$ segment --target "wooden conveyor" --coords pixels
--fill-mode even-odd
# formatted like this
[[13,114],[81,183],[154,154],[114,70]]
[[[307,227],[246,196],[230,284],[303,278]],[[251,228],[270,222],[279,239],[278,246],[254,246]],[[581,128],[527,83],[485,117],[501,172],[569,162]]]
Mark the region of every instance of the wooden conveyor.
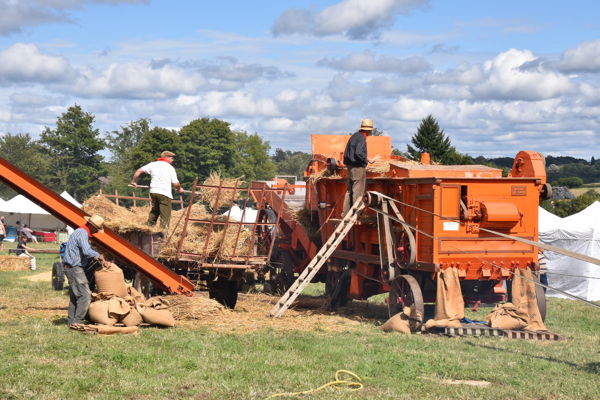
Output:
[[[112,254],[138,271],[143,273],[161,287],[172,293],[189,295],[193,295],[194,285],[186,278],[177,274],[154,259],[106,227],[103,232],[97,232],[92,235],[93,242]],[[47,187],[10,163],[0,156],[0,180],[41,207],[54,216],[70,226],[76,228],[86,223],[85,217],[87,214],[64,199]]]

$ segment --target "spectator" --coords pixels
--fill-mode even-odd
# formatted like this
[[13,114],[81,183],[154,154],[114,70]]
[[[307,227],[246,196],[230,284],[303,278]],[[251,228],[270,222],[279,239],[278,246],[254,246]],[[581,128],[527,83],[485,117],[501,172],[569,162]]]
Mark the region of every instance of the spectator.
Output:
[[6,225],[5,227],[4,221],[4,217],[0,217],[0,251],[4,250],[3,249],[3,241],[7,234]]
[[19,236],[17,247],[16,255],[20,257],[28,257],[30,260],[30,270],[36,270],[36,258],[28,252],[34,249],[26,245],[28,239],[26,235],[23,234]]
[[29,228],[27,224],[26,225],[25,223],[21,229],[21,234],[23,234],[26,236],[27,236],[28,241],[37,243],[38,242],[37,239],[33,233],[33,231]]

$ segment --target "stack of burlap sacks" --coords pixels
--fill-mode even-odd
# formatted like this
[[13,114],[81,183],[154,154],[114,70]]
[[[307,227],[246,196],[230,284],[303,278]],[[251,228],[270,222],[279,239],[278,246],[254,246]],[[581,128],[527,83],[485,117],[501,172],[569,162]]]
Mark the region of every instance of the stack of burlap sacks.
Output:
[[[435,312],[434,318],[429,320],[423,325],[423,316],[413,315],[413,310],[409,307],[404,307],[403,312],[396,314],[382,325],[383,331],[396,331],[404,333],[416,332],[422,328],[426,330],[443,327],[462,327],[461,321],[464,317],[464,302],[457,268],[448,268],[438,272],[437,281],[437,292]],[[535,286],[531,270],[516,268],[512,282],[512,302],[501,304],[497,304],[486,318],[487,325],[493,328],[513,330],[545,331],[546,329],[537,305]]]
[[146,300],[142,294],[132,287],[125,284],[123,271],[116,264],[104,261],[95,272],[95,277],[97,293],[92,293],[92,301],[87,312],[89,320],[100,325],[111,326],[118,324],[128,327],[136,327],[143,323],[162,326],[172,327],[176,324],[172,314],[169,310],[169,303],[161,297],[154,297]]

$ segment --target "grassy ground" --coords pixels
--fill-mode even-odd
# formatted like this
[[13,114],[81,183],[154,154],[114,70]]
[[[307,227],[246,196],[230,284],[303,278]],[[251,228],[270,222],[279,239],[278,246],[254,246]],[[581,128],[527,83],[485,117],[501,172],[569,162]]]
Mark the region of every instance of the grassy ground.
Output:
[[[600,314],[598,310],[577,302],[549,299],[547,328],[568,337],[566,341],[548,343],[485,338],[448,338],[424,335],[385,334],[370,318],[334,333],[318,328],[311,330],[282,330],[276,325],[256,330],[218,331],[210,329],[210,321],[200,325],[187,324],[169,329],[145,328],[136,336],[98,336],[69,331],[65,325],[67,293],[51,291],[49,282],[24,279],[48,271],[56,256],[38,255],[39,272],[0,272],[0,399],[62,399],[67,398],[124,399],[263,399],[274,393],[310,389],[330,381],[337,369],[349,369],[362,377],[365,388],[357,392],[337,392],[330,389],[302,397],[309,399],[505,399],[600,399]],[[449,379],[491,382],[489,387],[449,384]],[[481,309],[474,317],[483,318],[488,310]],[[231,314],[232,319],[245,312],[240,310]],[[325,317],[337,322],[340,316]]]

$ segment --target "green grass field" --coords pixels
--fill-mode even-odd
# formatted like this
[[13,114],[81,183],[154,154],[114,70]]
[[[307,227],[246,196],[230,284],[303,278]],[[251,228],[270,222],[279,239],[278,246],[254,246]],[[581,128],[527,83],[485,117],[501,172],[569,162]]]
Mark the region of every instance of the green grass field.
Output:
[[[300,398],[311,399],[600,399],[600,310],[578,302],[549,299],[547,325],[550,330],[565,336],[568,340],[557,342],[539,342],[485,338],[449,338],[426,335],[385,334],[370,318],[333,334],[324,330],[282,330],[275,326],[256,330],[215,331],[205,324],[201,326],[186,325],[168,329],[143,328],[138,336],[99,336],[69,331],[65,325],[68,293],[52,291],[48,281],[32,281],[24,278],[49,271],[55,255],[38,255],[38,271],[0,272],[0,399],[264,399],[273,393],[305,390],[317,387],[332,380],[337,369],[348,369],[362,377],[365,389],[355,392],[326,390]],[[448,384],[449,379],[485,381],[492,383],[488,387]],[[233,319],[245,312],[242,308],[231,315]],[[474,317],[483,318],[488,310],[481,310]]]

